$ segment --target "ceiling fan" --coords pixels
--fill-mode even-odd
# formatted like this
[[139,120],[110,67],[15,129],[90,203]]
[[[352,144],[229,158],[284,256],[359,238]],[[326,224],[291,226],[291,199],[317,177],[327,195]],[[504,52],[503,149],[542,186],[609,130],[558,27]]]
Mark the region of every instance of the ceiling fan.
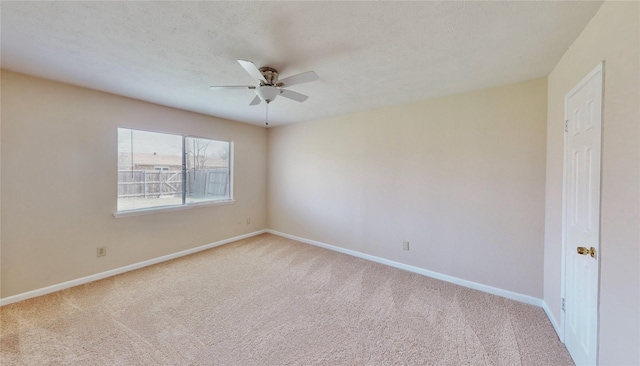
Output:
[[221,89],[249,89],[254,90],[256,96],[249,105],[257,105],[264,101],[267,105],[275,99],[279,95],[300,102],[304,102],[308,96],[289,90],[283,88],[303,83],[318,80],[316,72],[310,71],[295,75],[279,80],[279,74],[277,70],[269,67],[264,67],[258,68],[253,62],[239,59],[238,62],[253,78],[258,80],[259,84],[258,86],[249,85],[245,86],[210,86],[212,90]]

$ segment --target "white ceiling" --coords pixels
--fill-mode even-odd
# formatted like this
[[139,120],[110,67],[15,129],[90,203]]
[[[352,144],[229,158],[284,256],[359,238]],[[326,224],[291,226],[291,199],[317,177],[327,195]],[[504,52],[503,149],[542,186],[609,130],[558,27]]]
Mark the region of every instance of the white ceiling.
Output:
[[210,90],[209,85],[243,85],[258,84],[237,64],[236,59],[252,60],[256,65],[276,68],[283,77],[311,70],[318,74],[319,81],[294,86],[290,89],[307,95],[309,99],[302,104],[279,96],[269,107],[270,126],[316,119],[485,88],[547,76],[563,54],[599,8],[601,1],[463,2],[385,2],[371,1],[349,2],[133,2],[19,2],[1,1],[1,66],[6,69],[196,112],[264,126],[265,107],[248,105],[255,95],[250,89]]

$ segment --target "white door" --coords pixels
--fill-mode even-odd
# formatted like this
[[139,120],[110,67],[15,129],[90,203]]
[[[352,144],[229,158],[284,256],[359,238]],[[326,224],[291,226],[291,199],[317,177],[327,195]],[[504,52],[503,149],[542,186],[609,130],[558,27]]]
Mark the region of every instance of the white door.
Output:
[[603,81],[603,65],[600,64],[565,96],[565,148],[564,211],[563,223],[565,239],[564,244],[564,341],[577,366],[597,364],[598,302],[600,249],[599,244],[600,218],[600,175]]

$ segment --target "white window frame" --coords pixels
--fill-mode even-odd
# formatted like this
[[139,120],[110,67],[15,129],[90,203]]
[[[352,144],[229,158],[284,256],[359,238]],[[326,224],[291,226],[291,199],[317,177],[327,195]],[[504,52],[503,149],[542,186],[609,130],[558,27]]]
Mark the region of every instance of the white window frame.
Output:
[[[112,215],[117,218],[176,211],[213,206],[227,205],[235,203],[234,192],[234,141],[215,139],[208,137],[197,136],[155,131],[151,131],[125,127],[118,127],[118,129],[124,129],[136,131],[155,133],[177,136],[181,137],[182,141],[183,166],[182,169],[183,181],[182,185],[183,195],[183,200],[182,204],[178,204],[162,206],[124,210],[117,211]],[[229,198],[225,199],[212,200],[196,202],[187,202],[185,197],[186,185],[186,174],[188,174],[185,163],[185,152],[186,154],[185,142],[187,138],[203,139],[212,141],[228,143],[229,145],[228,169],[229,173]]]

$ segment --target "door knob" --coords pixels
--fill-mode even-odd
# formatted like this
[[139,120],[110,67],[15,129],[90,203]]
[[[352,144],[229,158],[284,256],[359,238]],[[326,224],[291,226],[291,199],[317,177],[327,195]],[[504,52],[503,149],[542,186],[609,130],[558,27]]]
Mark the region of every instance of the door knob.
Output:
[[588,248],[584,247],[577,247],[577,253],[583,255],[589,255],[593,258],[596,259],[597,252],[595,248],[593,247]]

